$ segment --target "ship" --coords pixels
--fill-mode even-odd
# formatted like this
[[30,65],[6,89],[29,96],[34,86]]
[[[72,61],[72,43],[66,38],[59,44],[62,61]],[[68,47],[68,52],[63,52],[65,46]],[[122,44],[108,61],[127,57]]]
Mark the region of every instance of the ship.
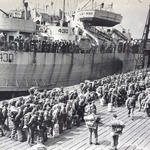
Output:
[[[63,10],[60,10],[60,16],[49,15],[47,12],[42,13],[36,9],[32,9],[32,12],[28,10],[28,2],[23,1],[24,11],[22,12],[14,11],[9,14],[0,9],[0,35],[4,42],[0,45],[1,50],[0,53],[0,91],[2,99],[12,97],[12,93],[18,96],[16,93],[26,93],[30,87],[34,86],[39,88],[39,90],[75,85],[85,81],[86,80],[94,80],[102,78],[102,77],[114,74],[122,73],[134,70],[137,64],[137,59],[139,58],[139,54],[135,53],[130,53],[131,49],[130,44],[131,37],[126,32],[122,32],[114,28],[116,24],[120,24],[123,18],[120,14],[111,11],[112,3],[109,9],[104,9],[104,2],[97,9],[93,4],[93,0],[82,2],[72,14],[65,13],[65,0],[63,0],[64,5]],[[70,47],[69,52],[63,52],[53,51],[54,46],[51,46],[51,51],[40,51],[38,47],[31,46],[26,48],[30,50],[14,50],[15,44],[13,44],[15,37],[21,38],[19,37],[29,40],[33,42],[40,39],[44,41],[43,39],[51,41],[69,41],[78,47],[77,52],[72,52]],[[12,42],[11,51],[7,47],[7,42]],[[88,4],[93,7],[86,8]],[[22,44],[18,45],[21,47]]]

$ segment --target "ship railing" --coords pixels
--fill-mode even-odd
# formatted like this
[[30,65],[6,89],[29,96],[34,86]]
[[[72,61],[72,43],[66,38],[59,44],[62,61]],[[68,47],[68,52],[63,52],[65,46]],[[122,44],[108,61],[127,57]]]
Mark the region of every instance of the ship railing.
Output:
[[[36,86],[40,85],[37,79],[36,81],[35,79],[33,80],[32,81],[32,82],[27,80],[21,81],[23,80],[9,80],[5,79],[7,80],[1,79],[0,82],[0,87],[27,87]],[[41,83],[44,85],[46,85],[44,81]]]
[[[86,53],[93,53],[92,49],[88,51],[84,51],[80,49],[79,45],[75,45],[75,46],[72,45],[68,47],[62,48],[58,47],[58,46],[54,48],[53,49],[52,44],[49,48],[49,46],[46,46],[46,47],[42,49],[41,45],[39,49],[37,46],[34,46],[28,48],[30,49],[25,49],[23,46],[22,49],[16,48],[15,47],[11,49],[10,50],[9,46],[7,47],[8,44],[4,45],[6,46],[0,46],[0,50],[5,51],[11,51],[18,52],[16,51],[29,52],[36,52],[53,53],[68,53],[66,54],[73,53],[77,53],[81,54]],[[139,51],[139,49],[140,43],[136,42],[133,44],[127,41],[124,43],[119,42],[119,46],[118,51],[120,53],[126,53],[124,52],[131,53],[138,53]],[[101,41],[105,41],[103,40],[106,39],[106,41],[113,43],[113,41],[111,37],[105,33],[103,33],[103,32],[96,29],[97,28],[88,27],[87,31],[91,32],[93,34],[98,37]],[[106,50],[108,47],[107,48],[106,46],[104,51],[103,49],[103,53],[107,53],[110,52],[110,53],[113,51]],[[102,52],[98,50],[99,51],[94,51],[97,52]],[[109,45],[108,43],[107,46]],[[110,46],[109,48],[110,49]]]

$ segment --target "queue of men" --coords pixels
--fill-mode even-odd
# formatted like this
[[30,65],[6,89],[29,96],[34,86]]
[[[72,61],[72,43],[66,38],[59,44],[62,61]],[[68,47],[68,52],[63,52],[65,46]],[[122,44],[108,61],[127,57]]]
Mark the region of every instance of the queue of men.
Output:
[[[49,91],[45,90],[43,92],[39,92],[37,88],[29,88],[29,96],[11,100],[7,102],[3,102],[2,108],[0,108],[0,127],[1,137],[7,134],[8,128],[11,129],[11,133],[10,138],[13,140],[17,140],[21,142],[26,141],[31,145],[38,141],[42,143],[46,142],[49,137],[56,137],[60,135],[64,130],[72,128],[72,126],[80,126],[81,122],[84,122],[85,115],[95,114],[96,110],[96,107],[93,102],[98,99],[105,104],[111,103],[115,107],[120,107],[126,105],[128,110],[128,116],[134,121],[134,111],[136,108],[136,103],[138,103],[139,112],[140,111],[144,110],[142,115],[146,114],[150,118],[150,74],[149,70],[140,70],[122,74],[109,76],[92,82],[87,80],[83,83],[80,84],[79,88],[76,88],[72,91],[66,90],[65,92],[64,88],[55,88]],[[98,144],[97,130],[97,126],[96,124],[94,132],[96,140],[95,144]],[[92,140],[90,136],[90,144],[92,144]],[[91,137],[93,130],[90,129]],[[118,138],[115,135],[114,139]],[[116,147],[116,142],[114,142]]]
[[[64,92],[63,88],[56,88],[49,91],[44,90],[43,92],[39,92],[36,88],[30,88],[29,91],[30,95],[26,97],[21,97],[18,99],[14,99],[7,102],[4,101],[0,112],[0,119],[2,120],[0,126],[2,136],[6,135],[7,130],[5,130],[6,125],[11,129],[11,133],[10,138],[13,140],[17,140],[21,142],[26,141],[31,145],[38,141],[42,143],[46,142],[49,136],[58,137],[65,129],[70,129],[74,126],[80,126],[80,123],[84,121],[84,115],[85,107],[88,102],[83,95],[83,93],[78,93],[76,89],[72,92],[66,91]],[[94,92],[90,92],[88,96],[90,101],[95,98]]]

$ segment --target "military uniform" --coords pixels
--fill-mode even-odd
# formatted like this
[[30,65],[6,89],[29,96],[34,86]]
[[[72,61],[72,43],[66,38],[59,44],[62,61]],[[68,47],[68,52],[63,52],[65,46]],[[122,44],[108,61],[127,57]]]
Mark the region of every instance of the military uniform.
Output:
[[95,144],[98,145],[98,126],[100,119],[101,118],[97,115],[96,114],[94,108],[92,112],[90,115],[84,117],[84,119],[86,122],[86,124],[89,130],[90,134],[89,143],[92,144],[92,133],[94,133],[95,139]]
[[126,104],[128,111],[128,116],[129,118],[131,113],[132,115],[132,120],[134,116],[134,111],[136,103],[136,100],[134,94],[133,96],[128,98],[126,102]]
[[112,133],[111,131],[112,141],[112,148],[115,150],[117,150],[118,142],[120,133],[121,135],[122,133],[122,131],[125,126],[123,122],[117,119],[117,115],[113,115],[113,120],[111,121],[111,125]]
[[79,100],[77,97],[76,101],[75,99],[72,105],[72,120],[74,125],[79,126],[80,125],[79,116]]
[[28,125],[28,144],[30,145],[34,143],[35,133],[35,132],[37,128],[38,122],[38,112],[35,113],[37,114],[35,114],[31,117],[29,122]]
[[11,106],[10,111],[10,116],[12,123],[11,137],[11,139],[15,139],[15,138],[17,131],[17,130],[19,126],[19,122],[16,120],[15,119],[16,116],[18,112],[17,108],[15,106]]
[[0,108],[0,136],[4,136],[4,127],[3,129],[4,125],[3,123],[4,121],[4,117],[2,112],[2,108]]
[[66,119],[66,123],[67,129],[71,129],[72,125],[72,110],[71,103],[69,101],[66,106],[66,112],[67,114]]
[[38,141],[41,143],[43,143],[47,141],[47,133],[46,120],[44,119],[46,119],[44,115],[44,112],[40,112],[39,116],[38,117],[38,130],[39,128],[38,133]]
[[145,103],[145,110],[147,117],[150,117],[150,98],[149,97],[150,95],[148,95],[146,100]]
[[23,142],[25,139],[25,135],[23,129],[24,122],[23,124],[24,121],[23,116],[23,107],[22,105],[19,109],[19,110],[15,118],[15,122],[18,124],[17,133],[18,141]]
[[142,108],[142,101],[145,97],[145,93],[143,92],[139,94],[138,98],[139,110],[140,112]]

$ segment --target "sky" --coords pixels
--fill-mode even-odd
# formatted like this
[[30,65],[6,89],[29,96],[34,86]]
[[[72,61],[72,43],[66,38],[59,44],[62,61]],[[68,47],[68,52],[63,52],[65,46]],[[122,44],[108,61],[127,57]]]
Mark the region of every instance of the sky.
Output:
[[[150,0],[95,0],[95,3],[99,4],[103,2],[106,4],[111,4],[113,1],[113,8],[114,12],[120,13],[123,17],[123,19],[120,28],[122,27],[131,32],[133,38],[141,38],[143,33],[149,8],[150,2]],[[32,7],[36,7],[45,8],[46,4],[49,4],[48,10],[50,13],[50,8],[57,12],[62,5],[63,0],[25,0],[28,1],[30,6]],[[10,10],[23,7],[22,2],[22,0],[0,0],[0,8],[7,12]],[[66,10],[75,10],[75,9],[77,6],[77,1],[79,2],[79,5],[83,0],[70,0],[66,0]],[[53,2],[53,5],[51,5],[51,2]],[[85,0],[85,1],[89,1],[87,0]]]

